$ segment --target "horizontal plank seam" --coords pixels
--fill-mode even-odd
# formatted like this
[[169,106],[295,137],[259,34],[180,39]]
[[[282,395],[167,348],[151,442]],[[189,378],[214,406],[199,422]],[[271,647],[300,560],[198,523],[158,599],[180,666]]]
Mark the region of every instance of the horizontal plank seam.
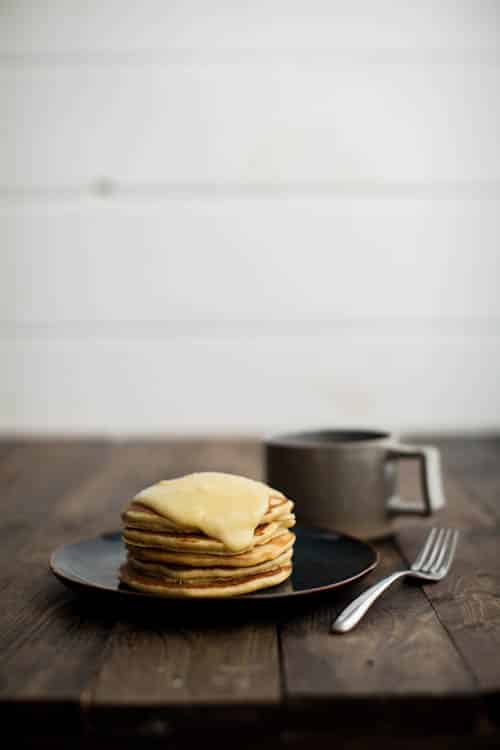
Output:
[[358,318],[337,318],[318,320],[291,319],[277,320],[174,320],[71,320],[31,322],[0,321],[0,339],[6,341],[12,340],[61,339],[101,339],[115,336],[124,341],[133,341],[138,335],[142,343],[145,337],[153,341],[159,338],[181,338],[214,336],[224,338],[255,336],[263,337],[282,336],[327,335],[332,332],[344,332],[364,334],[368,332],[383,335],[408,335],[457,336],[465,338],[478,335],[500,337],[500,318],[479,316],[466,318],[450,316],[429,318],[396,314],[392,316],[374,317],[370,319]]
[[453,199],[458,198],[481,199],[498,199],[500,195],[500,179],[487,180],[463,179],[422,182],[405,181],[401,182],[373,182],[368,180],[348,181],[328,181],[308,182],[292,177],[283,183],[242,181],[236,182],[208,182],[136,183],[124,184],[107,177],[88,183],[69,185],[0,185],[0,200],[6,204],[42,201],[81,201],[92,197],[101,201],[119,198],[130,200],[148,198],[152,199],[175,200],[188,198],[213,200],[218,198],[245,199],[272,198],[278,200],[296,196],[326,196],[343,198],[350,197],[385,199]]
[[409,64],[418,65],[461,64],[500,65],[500,56],[497,47],[444,48],[424,46],[398,47],[388,45],[383,47],[339,47],[335,48],[257,47],[217,49],[203,46],[172,49],[146,48],[133,50],[119,49],[90,49],[51,51],[46,50],[28,51],[21,50],[0,53],[0,66],[16,68],[29,68],[39,66],[111,66],[122,65],[139,67],[153,65],[167,66],[188,65],[210,66],[231,64],[256,65],[282,64],[289,65],[309,65],[326,64],[334,66],[341,64]]

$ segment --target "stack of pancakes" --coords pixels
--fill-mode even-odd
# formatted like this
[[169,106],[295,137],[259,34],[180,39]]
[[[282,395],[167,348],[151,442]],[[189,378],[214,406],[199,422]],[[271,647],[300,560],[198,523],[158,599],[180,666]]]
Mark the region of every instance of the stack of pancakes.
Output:
[[168,597],[226,597],[245,594],[281,583],[291,576],[293,545],[296,537],[289,529],[295,525],[292,503],[279,492],[266,487],[268,494],[266,508],[254,529],[250,545],[236,551],[228,547],[221,539],[209,536],[193,526],[183,525],[141,502],[141,493],[135,497],[122,515],[124,524],[123,539],[127,549],[127,560],[120,570],[120,581],[135,590]]

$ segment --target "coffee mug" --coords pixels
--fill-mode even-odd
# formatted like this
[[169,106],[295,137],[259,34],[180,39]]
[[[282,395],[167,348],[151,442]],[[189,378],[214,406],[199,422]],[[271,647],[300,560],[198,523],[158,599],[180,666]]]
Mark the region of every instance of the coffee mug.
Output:
[[[265,441],[267,484],[281,491],[295,503],[295,513],[299,522],[334,530],[366,539],[382,538],[393,533],[393,518],[398,514],[413,514],[428,516],[444,506],[445,502],[442,486],[439,451],[433,446],[414,446],[401,443],[394,434],[385,431],[365,430],[325,430],[312,432],[304,432],[272,437]],[[405,502],[397,494],[397,462],[402,459],[414,459],[419,460],[422,492],[422,503]]]

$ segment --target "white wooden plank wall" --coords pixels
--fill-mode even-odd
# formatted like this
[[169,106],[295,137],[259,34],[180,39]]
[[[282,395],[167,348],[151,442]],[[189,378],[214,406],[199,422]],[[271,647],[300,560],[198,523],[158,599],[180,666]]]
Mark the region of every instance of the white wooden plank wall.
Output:
[[0,432],[142,434],[209,432],[270,432],[280,429],[341,424],[384,425],[401,430],[496,430],[500,424],[500,4],[494,0],[307,0],[269,0],[265,3],[183,0],[3,1],[0,9]]

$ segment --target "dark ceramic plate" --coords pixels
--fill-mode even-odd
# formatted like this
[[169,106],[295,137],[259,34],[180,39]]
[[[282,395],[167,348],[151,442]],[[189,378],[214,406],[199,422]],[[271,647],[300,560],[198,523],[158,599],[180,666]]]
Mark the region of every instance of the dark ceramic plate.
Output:
[[[377,553],[370,545],[351,537],[329,531],[298,526],[294,530],[296,534],[293,563],[293,573],[291,578],[278,586],[237,597],[232,597],[230,601],[245,599],[260,600],[282,599],[327,591],[351,582],[374,569],[378,561]],[[118,570],[125,557],[125,550],[118,531],[60,547],[51,556],[50,569],[66,585],[80,590],[105,592],[126,597],[138,597],[166,601],[170,599],[133,591],[121,585],[118,579]]]

